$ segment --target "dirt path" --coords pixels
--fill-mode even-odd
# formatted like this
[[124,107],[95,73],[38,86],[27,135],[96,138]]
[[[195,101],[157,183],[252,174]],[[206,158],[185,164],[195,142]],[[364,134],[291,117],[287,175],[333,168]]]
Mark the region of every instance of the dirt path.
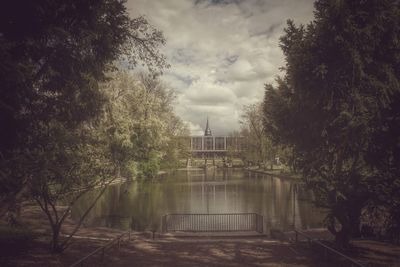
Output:
[[227,239],[183,240],[176,239],[162,240],[150,240],[139,238],[123,245],[119,250],[115,249],[106,257],[104,263],[108,266],[146,266],[150,267],[163,266],[178,266],[249,266],[322,266],[313,260],[297,252],[291,245],[275,241],[259,239],[255,240]]
[[[150,234],[135,233],[131,241],[125,240],[119,250],[116,246],[106,252],[102,266],[142,266],[146,267],[157,266],[257,266],[339,266],[325,258],[315,250],[291,244],[287,242],[272,241],[264,237],[232,238],[220,238],[216,237],[202,238],[174,238],[173,236],[152,240]],[[0,247],[0,266],[69,266],[122,233],[122,231],[105,228],[88,228],[84,227],[77,233],[80,238],[76,238],[69,248],[62,254],[51,254],[48,249],[49,229],[46,219],[37,207],[30,206],[24,210],[23,217],[26,223],[42,234],[38,239],[29,244],[27,249],[23,251],[15,251],[11,253],[4,253],[4,249]],[[400,267],[400,247],[384,243],[366,240],[353,242],[357,248],[349,255],[369,266],[393,266]],[[96,255],[84,266],[100,266],[100,254]],[[62,232],[68,232],[74,225],[73,221],[68,219]]]

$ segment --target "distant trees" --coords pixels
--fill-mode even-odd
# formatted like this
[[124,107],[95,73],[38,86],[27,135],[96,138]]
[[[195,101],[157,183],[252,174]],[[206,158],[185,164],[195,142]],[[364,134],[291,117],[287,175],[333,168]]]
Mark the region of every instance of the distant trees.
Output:
[[241,127],[240,132],[240,136],[243,137],[243,144],[245,147],[241,154],[244,161],[252,162],[260,166],[264,166],[269,165],[269,168],[272,169],[276,158],[280,153],[281,150],[278,145],[272,143],[271,139],[266,131],[265,123],[263,121],[264,118],[263,113],[263,102],[252,104],[243,107],[240,121]]
[[264,144],[266,137],[264,131],[264,126],[262,123],[262,113],[260,112],[261,108],[261,104],[251,104],[253,105],[244,106],[243,109],[240,122],[241,126],[240,135],[243,136],[243,141],[245,145],[246,149],[242,152],[242,156],[245,161],[260,165],[266,160],[265,155],[265,149]]
[[161,161],[161,168],[168,169],[176,169],[182,166],[180,164],[180,159],[186,159],[191,156],[190,147],[190,143],[187,137],[190,136],[190,130],[187,124],[186,124],[178,117],[173,113],[169,113],[170,115],[167,121],[166,133],[169,138],[167,142],[163,145],[163,151]]
[[400,42],[399,2],[394,0],[374,1],[336,1],[320,0],[315,2],[315,20],[306,26],[297,26],[290,20],[281,39],[281,46],[286,59],[285,76],[277,80],[277,86],[266,85],[265,91],[264,112],[267,130],[276,142],[291,147],[294,154],[296,167],[302,171],[306,183],[316,194],[316,204],[328,210],[327,223],[328,228],[335,236],[339,244],[347,246],[350,237],[359,235],[361,213],[368,207],[382,207],[390,211],[392,229],[399,234],[400,180],[399,170],[400,162],[399,132],[400,126]]
[[[123,1],[117,0],[101,1],[6,1],[0,12],[0,80],[2,97],[0,101],[0,124],[3,128],[0,132],[0,215],[12,212],[24,197],[33,197],[47,215],[53,231],[52,251],[62,251],[67,245],[69,238],[64,242],[59,242],[59,233],[62,223],[75,200],[84,192],[95,186],[103,186],[111,181],[124,161],[119,158],[111,142],[116,139],[107,139],[100,128],[103,117],[105,104],[109,101],[107,93],[100,89],[100,83],[107,81],[107,74],[116,69],[116,63],[133,67],[140,63],[146,65],[154,73],[159,72],[167,66],[164,56],[159,53],[158,48],[165,43],[162,33],[151,27],[143,17],[130,19]],[[67,201],[67,209],[60,213],[55,204],[60,200]]]

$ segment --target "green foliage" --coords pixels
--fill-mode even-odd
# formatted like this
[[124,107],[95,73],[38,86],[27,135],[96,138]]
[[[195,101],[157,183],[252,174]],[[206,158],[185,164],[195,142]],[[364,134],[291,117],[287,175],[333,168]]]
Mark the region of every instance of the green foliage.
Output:
[[[2,97],[0,101],[0,124],[4,126],[0,134],[0,187],[1,215],[25,197],[34,197],[41,206],[51,224],[53,237],[52,246],[54,251],[62,251],[76,230],[64,241],[60,245],[59,238],[59,230],[73,203],[85,192],[95,186],[103,186],[111,180],[119,166],[124,166],[125,152],[131,148],[130,136],[125,136],[110,126],[106,132],[114,138],[106,138],[101,123],[104,114],[103,109],[109,100],[99,84],[107,80],[107,74],[116,69],[114,63],[118,60],[132,67],[140,63],[147,65],[152,72],[161,72],[167,65],[164,57],[158,51],[159,46],[165,43],[162,33],[154,28],[142,17],[130,18],[123,1],[118,0],[82,1],[18,1],[6,1],[0,12],[0,53],[2,60],[0,64],[0,80]],[[61,199],[70,204],[65,211],[58,211],[56,204]]]
[[[338,241],[346,246],[349,236],[358,234],[361,210],[370,202],[380,205],[387,205],[398,211],[396,205],[399,189],[398,185],[400,160],[399,145],[399,109],[400,45],[398,41],[400,30],[398,1],[335,1],[321,0],[316,2],[315,20],[307,26],[295,26],[293,22],[289,21],[284,35],[281,39],[281,47],[286,58],[286,77],[278,79],[276,88],[270,85],[266,85],[264,108],[266,127],[275,141],[292,148],[295,158],[294,165],[303,172],[305,182],[314,190],[317,204],[328,209],[329,213],[327,220],[330,229],[336,236]],[[335,228],[335,220],[341,224],[340,231]]]
[[156,151],[150,151],[147,159],[139,162],[139,164],[138,171],[139,169],[138,177],[141,178],[148,178],[148,177],[152,178],[156,177],[160,168],[160,156],[158,152]]
[[251,162],[260,166],[263,165],[268,164],[272,167],[278,154],[279,149],[278,145],[272,144],[270,137],[266,134],[264,125],[263,120],[263,103],[251,104],[253,105],[244,106],[241,116],[241,129],[240,134],[243,138],[243,144],[245,148],[243,152],[241,152],[241,157],[244,162]]
[[[52,121],[47,124],[43,124],[35,129],[40,135],[35,137],[37,148],[26,151],[24,161],[29,171],[33,181],[29,184],[29,191],[30,195],[39,205],[48,219],[50,223],[52,231],[52,250],[55,252],[60,252],[66,248],[73,234],[75,233],[79,226],[70,233],[70,236],[61,240],[59,234],[62,225],[75,202],[86,192],[96,187],[103,187],[111,181],[115,172],[115,166],[111,160],[110,154],[107,148],[107,143],[94,134],[87,127],[77,128],[73,131],[67,128],[61,123],[57,121]],[[61,209],[56,206],[61,201],[67,204]]]
[[[109,81],[102,85],[102,89],[107,98],[105,111],[107,116],[100,122],[106,137],[112,145],[111,149],[114,162],[120,166],[121,174],[130,176],[135,175],[139,177],[155,177],[161,165],[166,168],[173,168],[177,165],[179,155],[188,150],[178,136],[187,134],[187,128],[178,117],[174,114],[172,106],[175,96],[174,92],[163,84],[157,76],[141,73],[134,75],[120,71],[114,73]],[[127,169],[135,163],[137,171],[132,172]]]
[[168,124],[168,128],[167,133],[170,137],[164,148],[164,152],[165,151],[161,160],[161,169],[167,169],[171,170],[183,167],[186,165],[182,165],[181,159],[186,159],[191,156],[190,149],[190,141],[187,137],[191,134],[188,128],[178,117],[171,116],[171,118]]
[[183,148],[181,147],[182,143],[183,143],[181,138],[174,137],[170,139],[172,139],[167,145],[164,157],[162,158],[161,167],[163,169],[167,169],[171,170],[172,169],[176,169],[180,167],[180,159],[182,158],[186,158],[190,155],[182,153],[181,152]]
[[[95,118],[101,110],[104,99],[98,88],[98,82],[104,80],[106,71],[112,69],[115,60],[124,59],[135,66],[139,62],[143,62],[153,68],[166,66],[164,58],[157,50],[165,41],[161,33],[150,26],[144,18],[130,19],[123,1],[113,0],[111,1],[81,1],[77,4],[48,1],[33,2],[9,1],[1,11],[0,36],[1,71],[2,97],[0,104],[0,123],[7,126],[0,134],[0,159],[4,162],[6,173],[1,175],[2,194],[13,193],[21,188],[25,182],[26,175],[13,170],[18,164],[20,152],[36,145],[31,136],[36,124],[56,120],[73,129],[81,123]],[[12,181],[7,180],[11,175]]]
[[138,163],[133,160],[127,160],[124,165],[121,171],[121,175],[125,177],[130,180],[131,180],[138,176]]

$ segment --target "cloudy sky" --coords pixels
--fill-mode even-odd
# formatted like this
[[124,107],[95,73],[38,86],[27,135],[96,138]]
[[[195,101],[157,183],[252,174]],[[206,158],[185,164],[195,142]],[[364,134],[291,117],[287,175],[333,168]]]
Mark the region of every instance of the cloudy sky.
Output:
[[163,32],[167,40],[167,44],[162,50],[172,67],[164,73],[163,80],[178,92],[176,107],[176,112],[182,119],[188,123],[193,134],[203,134],[206,119],[208,115],[213,135],[226,134],[240,128],[239,119],[242,107],[262,100],[264,84],[274,82],[276,75],[280,74],[279,67],[283,66],[284,60],[283,55],[279,47],[279,38],[282,34],[287,19],[293,19],[296,24],[306,23],[312,19],[313,13],[313,0],[128,0],[127,7],[132,17],[144,15],[151,24]]

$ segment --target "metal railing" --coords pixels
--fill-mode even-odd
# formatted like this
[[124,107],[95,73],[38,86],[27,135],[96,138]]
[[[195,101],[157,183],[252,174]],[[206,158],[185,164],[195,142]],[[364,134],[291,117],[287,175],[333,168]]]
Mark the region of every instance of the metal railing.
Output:
[[85,265],[90,259],[96,255],[100,257],[99,261],[103,263],[106,251],[115,246],[119,249],[120,248],[122,239],[126,236],[128,236],[128,240],[131,240],[131,231],[129,231],[124,233],[113,239],[106,244],[98,248],[89,254],[78,261],[69,266],[71,267],[80,266],[85,266]]
[[162,220],[163,232],[170,232],[179,231],[186,232],[219,232],[242,231],[254,231],[259,233],[263,233],[263,216],[255,213],[226,213],[224,214],[168,214],[163,216]]
[[297,243],[299,239],[299,235],[305,237],[309,244],[310,245],[315,244],[323,249],[323,254],[326,258],[327,257],[329,253],[335,256],[338,256],[346,261],[352,266],[364,267],[365,266],[355,260],[344,254],[334,249],[319,241],[314,239],[310,236],[303,232],[296,229],[294,230],[295,234],[295,242]]

